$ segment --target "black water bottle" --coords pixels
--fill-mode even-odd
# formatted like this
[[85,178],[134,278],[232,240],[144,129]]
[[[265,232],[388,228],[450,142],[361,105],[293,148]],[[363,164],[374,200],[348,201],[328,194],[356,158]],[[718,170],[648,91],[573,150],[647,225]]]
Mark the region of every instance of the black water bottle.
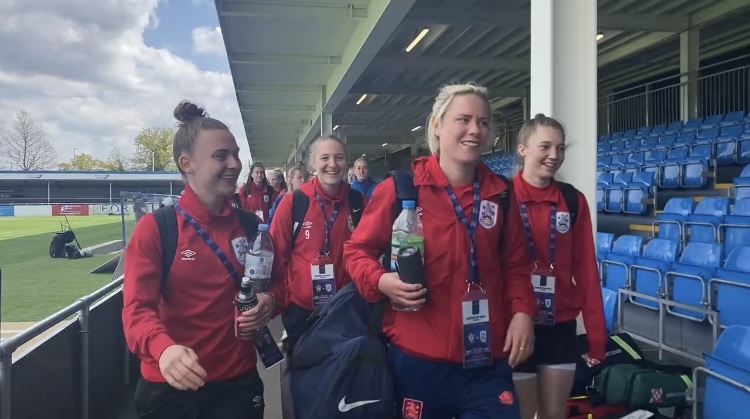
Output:
[[[426,282],[423,259],[419,248],[411,246],[408,246],[401,248],[397,257],[397,266],[400,279],[404,282],[410,284],[420,284],[424,288],[426,288]],[[425,299],[428,297],[425,293]]]

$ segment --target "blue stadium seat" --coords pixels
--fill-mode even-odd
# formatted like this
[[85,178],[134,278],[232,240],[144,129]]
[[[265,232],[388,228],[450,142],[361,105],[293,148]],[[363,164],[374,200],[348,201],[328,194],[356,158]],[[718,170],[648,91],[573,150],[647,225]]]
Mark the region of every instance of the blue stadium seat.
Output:
[[[663,132],[662,134],[673,134],[682,131],[683,127],[683,122],[681,121],[675,121],[671,123],[670,123]],[[653,129],[652,132],[653,134]]]
[[630,139],[636,136],[637,130],[633,129],[624,132],[621,138],[624,139]]
[[625,189],[632,180],[633,174],[631,173],[618,173],[613,180],[605,190],[605,194],[606,198],[604,211],[607,212],[618,213],[622,213],[624,209],[624,201]]
[[735,202],[731,215],[725,215],[723,222],[719,226],[719,233],[724,246],[724,254],[730,254],[735,248],[743,246],[750,246],[750,198],[743,198]]
[[653,135],[641,139],[641,142],[638,148],[638,151],[648,151],[652,150],[657,147],[656,146],[658,142],[660,137],[657,135],[655,135],[651,134]]
[[735,190],[734,199],[738,200],[750,197],[750,165],[746,165],[743,169],[739,177],[734,179],[733,185]]
[[[720,336],[712,354],[704,354],[705,368],[719,375],[744,384],[750,383],[750,328],[743,326],[733,326],[726,329]],[[719,419],[738,418],[738,412],[745,411],[750,403],[750,395],[742,389],[711,375],[707,375],[705,380],[702,419]]]
[[640,256],[643,248],[643,236],[623,235],[615,240],[612,251],[605,255],[602,261],[602,268],[604,272],[603,279],[603,286],[610,289],[615,290],[625,286],[629,281],[629,266],[633,264],[636,257]]
[[[702,308],[708,304],[708,281],[715,276],[717,267],[718,269],[722,260],[722,248],[721,244],[697,243],[688,243],[682,252],[679,263],[673,263],[672,268],[667,275],[667,295],[673,301],[687,305]],[[692,320],[699,321],[705,320],[706,316],[689,310],[675,307],[667,307],[667,311],[677,316]]]
[[737,141],[737,147],[736,162],[741,164],[745,163],[750,163],[750,123],[744,124],[744,129],[740,137]]
[[597,189],[596,193],[597,207],[597,211],[600,212],[604,211],[606,201],[607,197],[606,190],[613,181],[614,175],[610,173],[603,173],[598,175],[597,182]]
[[715,114],[706,117],[700,126],[702,128],[710,128],[714,127],[719,126],[724,119],[725,115],[723,114]]
[[706,144],[696,144],[692,146],[689,157],[688,155],[681,164],[681,169],[680,186],[684,188],[703,188],[706,184],[706,177],[704,177],[704,172],[707,171],[710,165],[711,153],[713,146],[711,142]]
[[671,148],[679,148],[677,149],[685,148],[687,152],[684,154],[687,155],[687,153],[695,142],[697,137],[697,131],[682,131],[677,137],[674,143]]
[[618,153],[624,149],[625,143],[625,142],[621,140],[617,140],[616,142],[612,142],[610,148],[610,152],[614,152]]
[[624,199],[625,203],[623,212],[630,214],[646,215],[648,209],[648,204],[643,202],[643,199],[648,198],[654,182],[654,172],[641,172],[634,174],[632,180],[624,190]]
[[667,128],[667,124],[661,124],[654,126],[650,131],[650,135],[653,136],[658,136],[664,134]]
[[736,112],[731,112],[727,114],[723,120],[718,124],[722,126],[726,126],[737,125],[742,124],[743,120],[745,117],[745,111],[734,111]]
[[616,320],[617,316],[618,295],[617,291],[612,290],[607,288],[602,288],[602,292],[603,304],[606,328],[609,334],[615,333]]
[[730,198],[726,197],[708,197],[701,200],[697,205],[693,214],[689,215],[687,220],[683,225],[683,232],[686,237],[688,242],[715,243],[719,243],[719,226],[723,221],[725,216],[729,213],[730,203]]
[[627,161],[623,165],[623,171],[626,173],[638,173],[640,170],[645,160],[645,152],[641,151],[637,151],[629,154]]
[[721,128],[719,136],[716,140],[714,154],[718,164],[733,164],[736,162],[737,144],[745,128],[743,125],[730,125]]
[[682,128],[683,132],[686,131],[694,131],[700,128],[703,123],[703,118],[701,117],[695,117],[697,118],[692,118],[687,121]]
[[657,173],[659,166],[666,158],[667,150],[652,150],[650,151],[646,151],[644,155],[645,156],[643,165],[641,167],[641,171],[648,172],[653,172]]
[[[661,239],[656,238],[649,241],[646,246],[641,257],[636,257],[634,264],[630,265],[631,288],[637,292],[658,298],[664,292],[666,275],[670,270],[672,263],[676,261],[679,245],[677,241]],[[634,297],[630,297],[630,302],[652,309],[658,309],[658,303],[640,298]]]
[[658,186],[661,188],[679,188],[681,183],[681,162],[687,157],[688,149],[686,145],[684,148],[680,147],[675,147],[670,149],[667,154],[667,158],[659,165],[659,171]]
[[596,246],[597,260],[601,261],[604,256],[608,253],[612,251],[613,242],[615,237],[613,233],[597,232],[596,235]]
[[736,247],[729,253],[723,268],[717,269],[716,278],[709,280],[709,301],[712,308],[719,312],[720,326],[725,327],[736,325],[750,326],[750,317],[748,313],[748,301],[750,301],[750,247]]
[[694,202],[693,198],[671,198],[666,204],[662,213],[658,214],[656,219],[653,224],[659,228],[658,235],[652,233],[655,237],[670,240],[675,240],[680,242],[684,242],[683,237],[683,225],[687,220],[689,215],[693,213],[694,206]]
[[677,134],[668,134],[660,136],[655,147],[657,149],[662,149],[667,150],[671,148],[674,144],[677,138]]
[[652,127],[650,126],[646,126],[639,128],[635,136],[635,138],[639,139],[643,138],[647,136],[651,133]]

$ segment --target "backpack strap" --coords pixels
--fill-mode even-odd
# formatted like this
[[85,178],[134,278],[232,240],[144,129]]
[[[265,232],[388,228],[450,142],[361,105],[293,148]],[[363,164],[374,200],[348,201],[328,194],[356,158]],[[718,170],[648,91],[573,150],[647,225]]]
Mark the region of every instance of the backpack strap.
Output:
[[358,226],[360,220],[362,215],[363,203],[364,198],[362,193],[356,190],[350,188],[348,195],[348,204],[350,212],[352,222],[355,228]]
[[575,225],[577,218],[579,210],[579,206],[578,191],[572,184],[557,181],[565,202],[570,214],[571,226]]
[[292,238],[291,242],[293,247],[300,230],[309,206],[309,198],[299,188],[292,193],[293,202],[292,203]]
[[503,226],[507,226],[508,212],[509,212],[511,195],[513,192],[513,183],[506,177],[502,175],[497,175],[500,179],[506,186],[506,190],[501,193],[499,199],[499,205],[503,212]]
[[255,215],[247,211],[240,209],[234,209],[238,217],[239,222],[245,233],[248,239],[252,239],[257,233],[259,224],[258,219]]
[[231,200],[232,204],[232,207],[236,209],[241,209],[242,207],[242,205],[239,193],[234,193]]
[[170,205],[153,211],[153,215],[158,228],[161,244],[162,266],[161,291],[163,297],[166,293],[167,279],[177,250],[178,232],[177,218],[175,208]]

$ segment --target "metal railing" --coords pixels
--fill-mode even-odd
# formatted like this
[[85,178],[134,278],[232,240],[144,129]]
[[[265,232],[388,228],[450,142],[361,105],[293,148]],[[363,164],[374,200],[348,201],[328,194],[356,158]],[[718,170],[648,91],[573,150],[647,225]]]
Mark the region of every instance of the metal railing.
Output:
[[90,314],[89,309],[94,302],[116,291],[122,286],[124,277],[120,277],[89,295],[80,298],[72,304],[47,317],[20,333],[0,342],[0,419],[11,419],[12,408],[11,403],[11,382],[13,366],[13,353],[20,347],[76,314],[80,329],[80,378],[80,419],[89,419],[89,324]]

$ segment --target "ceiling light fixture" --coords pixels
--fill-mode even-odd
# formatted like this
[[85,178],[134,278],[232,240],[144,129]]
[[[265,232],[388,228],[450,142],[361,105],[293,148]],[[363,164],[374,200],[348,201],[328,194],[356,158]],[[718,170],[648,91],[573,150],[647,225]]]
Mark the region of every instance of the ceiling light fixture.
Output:
[[388,143],[384,143],[380,146],[384,147],[388,145]]
[[597,42],[598,41],[604,38],[604,36],[603,32],[599,32],[596,37]]
[[356,105],[360,105],[364,100],[367,96],[367,94],[363,94],[356,103]]
[[334,131],[338,129],[339,127],[339,125],[335,125],[333,128]]
[[426,29],[422,29],[422,30],[406,48],[405,50],[406,52],[410,52],[426,35],[429,31],[429,28],[424,28]]
[[421,126],[417,126],[415,127],[410,131],[414,132],[421,129],[423,127]]

